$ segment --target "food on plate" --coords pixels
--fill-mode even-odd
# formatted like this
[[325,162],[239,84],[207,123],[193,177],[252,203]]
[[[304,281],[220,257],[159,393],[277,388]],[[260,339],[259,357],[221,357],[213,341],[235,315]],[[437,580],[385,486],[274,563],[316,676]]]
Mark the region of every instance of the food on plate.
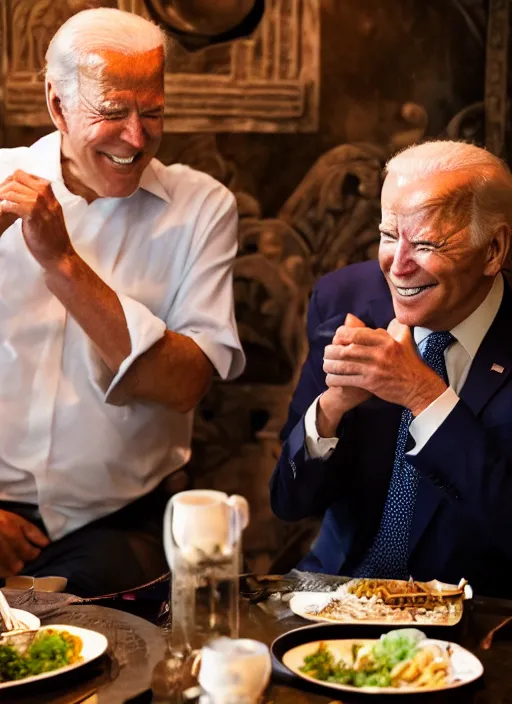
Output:
[[55,670],[74,663],[81,660],[82,642],[80,638],[65,631],[47,628],[15,634],[3,634],[0,638],[0,683],[24,678]]
[[320,606],[312,605],[306,609],[307,613],[323,618],[339,621],[361,620],[406,623],[415,623],[420,625],[437,624],[446,625],[456,623],[462,615],[464,592],[464,582],[458,587],[441,589],[436,582],[426,583],[410,581],[359,578],[348,581]]
[[383,603],[395,606],[421,606],[427,609],[434,609],[436,605],[454,601],[460,598],[463,592],[462,587],[456,587],[451,590],[440,591],[428,583],[413,581],[374,579],[355,579],[348,584],[348,592],[360,598],[363,597],[370,598],[374,596],[381,599]]
[[378,641],[369,645],[355,643],[352,648],[352,658],[349,663],[344,659],[337,660],[325,642],[320,643],[316,651],[304,658],[304,665],[300,668],[303,673],[315,679],[327,682],[359,687],[426,688],[436,688],[445,686],[449,681],[452,672],[449,646],[445,649],[434,643],[427,641],[424,634],[416,629],[401,629],[384,634]]

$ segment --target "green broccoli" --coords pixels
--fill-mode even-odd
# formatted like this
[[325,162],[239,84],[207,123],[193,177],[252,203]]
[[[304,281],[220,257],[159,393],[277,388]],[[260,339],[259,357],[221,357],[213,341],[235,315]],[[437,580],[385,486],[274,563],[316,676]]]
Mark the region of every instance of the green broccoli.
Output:
[[76,660],[81,649],[81,640],[67,633],[50,629],[45,631],[41,631],[35,638],[24,654],[19,653],[13,645],[0,645],[0,682],[10,681],[55,670],[65,666]]
[[29,673],[28,666],[25,660],[12,646],[6,645],[0,645],[0,682],[4,682],[14,680],[25,678]]

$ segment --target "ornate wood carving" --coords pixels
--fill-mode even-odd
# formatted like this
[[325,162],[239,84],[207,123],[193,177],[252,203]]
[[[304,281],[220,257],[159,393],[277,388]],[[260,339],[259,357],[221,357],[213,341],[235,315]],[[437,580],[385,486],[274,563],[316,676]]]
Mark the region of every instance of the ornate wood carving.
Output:
[[368,259],[375,255],[375,245],[378,240],[379,200],[382,167],[386,157],[385,151],[374,145],[342,145],[332,149],[319,158],[280,211],[280,216],[295,229],[306,244],[310,253],[310,263],[314,278],[355,261]]
[[[319,0],[268,0],[268,7],[261,25],[251,37],[190,54],[174,42],[169,55],[165,81],[166,102],[165,127],[166,132],[216,132],[221,131],[304,132],[317,130],[319,98]],[[4,84],[5,119],[7,124],[33,126],[50,124],[46,108],[42,75],[46,46],[57,28],[72,14],[91,5],[90,0],[2,0],[1,31],[4,40],[0,46],[1,57],[0,82]],[[118,0],[119,8],[145,15],[143,0]],[[106,1],[96,4],[107,5],[113,4]]]
[[506,158],[507,108],[508,98],[508,67],[509,55],[508,48],[509,38],[510,0],[489,0],[489,11],[487,33],[487,45],[485,87],[486,147],[499,157]]
[[6,42],[6,37],[5,30],[6,24],[5,17],[6,9],[5,5],[0,4],[0,149],[4,146],[4,102],[4,73],[3,68],[2,47],[4,47]]

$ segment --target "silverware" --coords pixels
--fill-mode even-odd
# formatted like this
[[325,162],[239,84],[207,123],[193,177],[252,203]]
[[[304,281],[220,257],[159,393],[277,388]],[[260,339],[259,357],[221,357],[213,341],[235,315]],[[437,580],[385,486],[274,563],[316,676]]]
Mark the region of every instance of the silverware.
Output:
[[27,630],[28,626],[16,617],[1,590],[0,591],[0,627],[3,622],[3,628],[0,629],[0,634],[2,631],[7,632],[15,631]]
[[480,645],[481,649],[487,650],[491,648],[492,644],[493,638],[497,631],[498,631],[508,624],[512,622],[512,615],[504,620],[495,627],[481,640]]

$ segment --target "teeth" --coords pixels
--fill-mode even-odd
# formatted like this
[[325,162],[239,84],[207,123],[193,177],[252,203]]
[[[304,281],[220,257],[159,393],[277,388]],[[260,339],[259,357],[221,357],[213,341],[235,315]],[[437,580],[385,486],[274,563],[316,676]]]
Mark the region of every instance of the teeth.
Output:
[[134,161],[136,154],[131,157],[124,158],[115,156],[111,154],[107,154],[105,155],[115,163],[121,165],[126,165],[130,164]]
[[416,295],[423,290],[424,290],[429,287],[427,286],[423,286],[421,287],[411,288],[407,288],[397,287],[398,292],[403,296],[412,296]]

